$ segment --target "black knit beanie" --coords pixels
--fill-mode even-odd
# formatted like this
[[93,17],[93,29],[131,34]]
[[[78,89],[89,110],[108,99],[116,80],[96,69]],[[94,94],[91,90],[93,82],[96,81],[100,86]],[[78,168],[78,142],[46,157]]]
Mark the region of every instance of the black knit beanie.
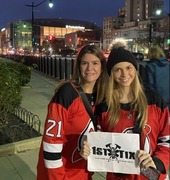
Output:
[[122,62],[128,62],[133,64],[133,65],[136,69],[137,71],[138,69],[138,67],[137,62],[134,56],[131,52],[127,50],[122,47],[118,47],[120,48],[115,48],[111,49],[111,51],[108,58],[107,63],[107,69],[109,76],[111,72],[111,70],[115,64]]

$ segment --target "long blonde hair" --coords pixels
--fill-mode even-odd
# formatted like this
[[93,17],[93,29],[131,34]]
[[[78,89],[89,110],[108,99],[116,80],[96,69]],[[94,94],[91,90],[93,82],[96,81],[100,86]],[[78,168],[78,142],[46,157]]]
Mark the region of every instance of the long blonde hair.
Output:
[[[113,71],[111,71],[107,90],[106,95],[107,93],[106,100],[108,107],[109,117],[108,119],[109,123],[109,127],[110,129],[114,127],[119,120],[121,107],[120,100],[120,89],[119,85],[114,79]],[[134,112],[136,112],[136,120],[140,118],[140,122],[139,127],[143,129],[147,119],[147,113],[148,115],[147,108],[147,99],[143,90],[143,86],[140,83],[139,78],[137,72],[136,75],[131,85],[132,93],[134,98],[132,102],[131,103],[131,107]]]

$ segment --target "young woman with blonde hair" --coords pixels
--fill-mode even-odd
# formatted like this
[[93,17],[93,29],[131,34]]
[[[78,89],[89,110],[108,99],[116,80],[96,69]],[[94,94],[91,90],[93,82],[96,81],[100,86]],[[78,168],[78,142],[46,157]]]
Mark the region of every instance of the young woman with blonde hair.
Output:
[[[138,160],[138,164],[142,170],[147,170],[151,168],[158,170],[161,174],[159,179],[164,180],[167,175],[167,171],[169,163],[169,152],[170,142],[169,129],[170,127],[168,123],[169,112],[166,104],[161,97],[156,94],[152,91],[147,91],[143,90],[142,84],[140,82],[138,75],[138,67],[137,62],[132,54],[127,50],[122,47],[115,47],[117,48],[112,48],[108,58],[107,65],[107,69],[110,76],[106,92],[106,102],[101,104],[97,109],[98,115],[98,126],[100,131],[116,133],[140,133],[140,149],[136,153]],[[125,174],[107,172],[107,180],[146,180],[143,174],[138,175],[132,174]],[[82,157],[87,158],[90,152],[90,146],[85,140],[81,153]],[[133,138],[132,141],[133,144]]]

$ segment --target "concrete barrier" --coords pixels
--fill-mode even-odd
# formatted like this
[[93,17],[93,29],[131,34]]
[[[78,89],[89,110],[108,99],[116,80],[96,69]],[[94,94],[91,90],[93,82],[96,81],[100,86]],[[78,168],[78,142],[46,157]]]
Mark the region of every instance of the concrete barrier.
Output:
[[2,157],[8,155],[17,154],[17,153],[29,150],[35,149],[40,147],[42,136],[34,138],[33,138],[20,141],[7,144],[4,145],[0,145],[0,157]]

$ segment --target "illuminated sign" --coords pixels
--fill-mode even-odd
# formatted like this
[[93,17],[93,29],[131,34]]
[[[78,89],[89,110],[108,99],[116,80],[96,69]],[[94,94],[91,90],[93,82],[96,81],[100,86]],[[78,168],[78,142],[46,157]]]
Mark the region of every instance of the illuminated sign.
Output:
[[70,28],[79,29],[85,29],[85,27],[81,26],[76,26],[66,25],[66,28]]
[[55,38],[55,36],[53,35],[49,35],[48,38],[49,41],[53,41]]

